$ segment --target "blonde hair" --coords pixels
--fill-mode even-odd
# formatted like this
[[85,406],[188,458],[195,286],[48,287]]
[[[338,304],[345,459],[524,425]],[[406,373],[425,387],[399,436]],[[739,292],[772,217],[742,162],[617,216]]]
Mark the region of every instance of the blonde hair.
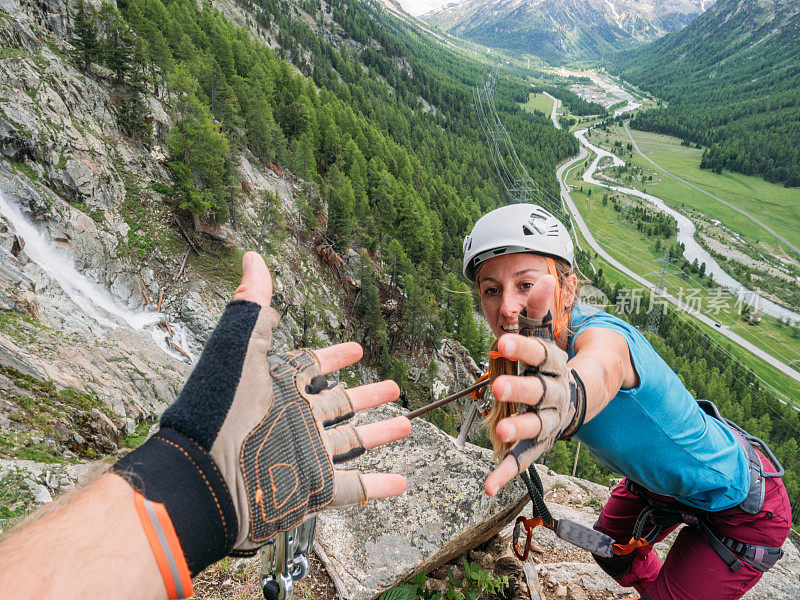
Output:
[[[561,293],[566,290],[571,290],[574,281],[576,281],[570,304],[565,308],[561,314],[554,316],[554,324],[565,319],[566,325],[560,331],[556,341],[565,343],[569,333],[569,313],[576,300],[579,286],[584,279],[577,267],[573,268],[566,260],[555,257],[551,259],[554,263],[554,268],[557,275],[556,298],[561,298]],[[489,435],[494,451],[494,455],[497,460],[502,460],[512,445],[502,441],[497,437],[496,428],[499,421],[510,416],[516,412],[516,407],[511,403],[494,400],[490,412],[486,419]],[[501,375],[517,375],[517,362],[496,355],[498,339],[494,339],[490,349],[487,372],[491,383]],[[475,279],[477,286],[480,280],[480,266]]]

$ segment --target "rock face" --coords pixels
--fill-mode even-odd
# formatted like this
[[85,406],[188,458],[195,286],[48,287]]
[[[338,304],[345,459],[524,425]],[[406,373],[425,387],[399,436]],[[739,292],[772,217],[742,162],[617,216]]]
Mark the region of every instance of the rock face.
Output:
[[[431,571],[492,537],[519,512],[526,500],[521,485],[515,483],[509,486],[494,499],[488,498],[483,491],[483,482],[493,467],[490,451],[468,444],[463,449],[456,447],[455,440],[424,420],[413,421],[411,435],[406,439],[369,452],[346,467],[367,471],[399,472],[408,478],[408,491],[399,498],[371,502],[363,507],[322,513],[318,518],[316,541],[318,552],[337,585],[339,594],[351,600],[367,600],[421,571]],[[392,417],[404,412],[395,405],[369,411],[369,421]]]
[[0,248],[3,264],[0,270],[0,303],[6,307],[0,330],[0,420],[4,421],[3,434],[7,442],[15,439],[18,444],[46,449],[53,457],[74,458],[115,453],[123,436],[131,432],[126,420],[132,423],[160,414],[176,397],[191,368],[189,364],[165,353],[148,333],[121,327],[97,330],[79,326],[63,332],[36,319],[47,297],[34,294],[34,280],[53,286],[52,281],[32,264],[23,265],[15,256]]

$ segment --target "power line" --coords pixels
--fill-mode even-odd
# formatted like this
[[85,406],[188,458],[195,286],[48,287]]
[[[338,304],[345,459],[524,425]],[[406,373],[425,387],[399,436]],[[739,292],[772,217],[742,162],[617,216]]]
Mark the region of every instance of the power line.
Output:
[[[653,275],[657,275],[659,280],[657,288],[662,295],[666,291],[664,285],[665,279],[668,274],[677,274],[677,272],[669,269],[673,262],[670,252],[666,250],[662,258],[655,260],[662,265],[658,270],[648,273],[645,277]],[[661,307],[658,307],[658,310],[651,310],[648,315],[647,329],[651,332],[656,332],[659,330],[662,311]]]
[[535,199],[541,205],[543,199],[552,212],[563,212],[561,201],[538,186],[528,173],[519,157],[509,134],[498,115],[494,100],[498,80],[497,73],[499,68],[495,67],[488,77],[483,88],[475,87],[475,107],[484,133],[490,146],[493,163],[506,193],[515,203],[528,203]]

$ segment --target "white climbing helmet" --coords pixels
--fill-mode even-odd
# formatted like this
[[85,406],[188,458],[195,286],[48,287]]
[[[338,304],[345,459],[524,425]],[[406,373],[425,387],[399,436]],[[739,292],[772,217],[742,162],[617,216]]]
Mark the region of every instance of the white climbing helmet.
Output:
[[477,268],[481,263],[497,255],[524,252],[534,252],[562,258],[572,265],[574,261],[574,249],[573,242],[565,226],[554,216],[542,207],[532,204],[514,204],[499,208],[486,214],[477,221],[469,235],[465,237],[463,247],[463,273],[469,280],[474,281]]

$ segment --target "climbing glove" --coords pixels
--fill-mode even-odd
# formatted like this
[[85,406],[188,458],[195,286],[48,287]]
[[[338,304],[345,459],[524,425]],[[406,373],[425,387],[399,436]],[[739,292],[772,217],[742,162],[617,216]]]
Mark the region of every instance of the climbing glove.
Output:
[[364,486],[358,471],[334,471],[333,465],[359,456],[365,448],[356,429],[346,421],[354,414],[352,403],[342,385],[330,386],[319,372],[319,363],[313,351],[302,349],[268,357],[278,319],[276,311],[240,299],[229,304],[178,400],[164,412],[158,433],[115,465],[113,470],[125,478],[147,501],[166,508],[192,576],[226,555],[250,555],[280,531],[288,530],[324,507],[357,505],[367,501]]
[[518,375],[538,377],[544,390],[541,400],[535,405],[519,403],[518,408],[519,412],[535,412],[541,421],[541,430],[535,438],[520,440],[509,451],[515,458],[520,472],[524,471],[540,456],[551,449],[557,439],[568,439],[577,432],[584,420],[586,409],[586,395],[583,382],[575,370],[567,367],[568,355],[553,342],[552,317],[550,311],[541,319],[528,318],[525,310],[518,317],[520,335],[536,338],[544,350],[544,358],[538,366],[528,365],[521,361],[518,362]]

